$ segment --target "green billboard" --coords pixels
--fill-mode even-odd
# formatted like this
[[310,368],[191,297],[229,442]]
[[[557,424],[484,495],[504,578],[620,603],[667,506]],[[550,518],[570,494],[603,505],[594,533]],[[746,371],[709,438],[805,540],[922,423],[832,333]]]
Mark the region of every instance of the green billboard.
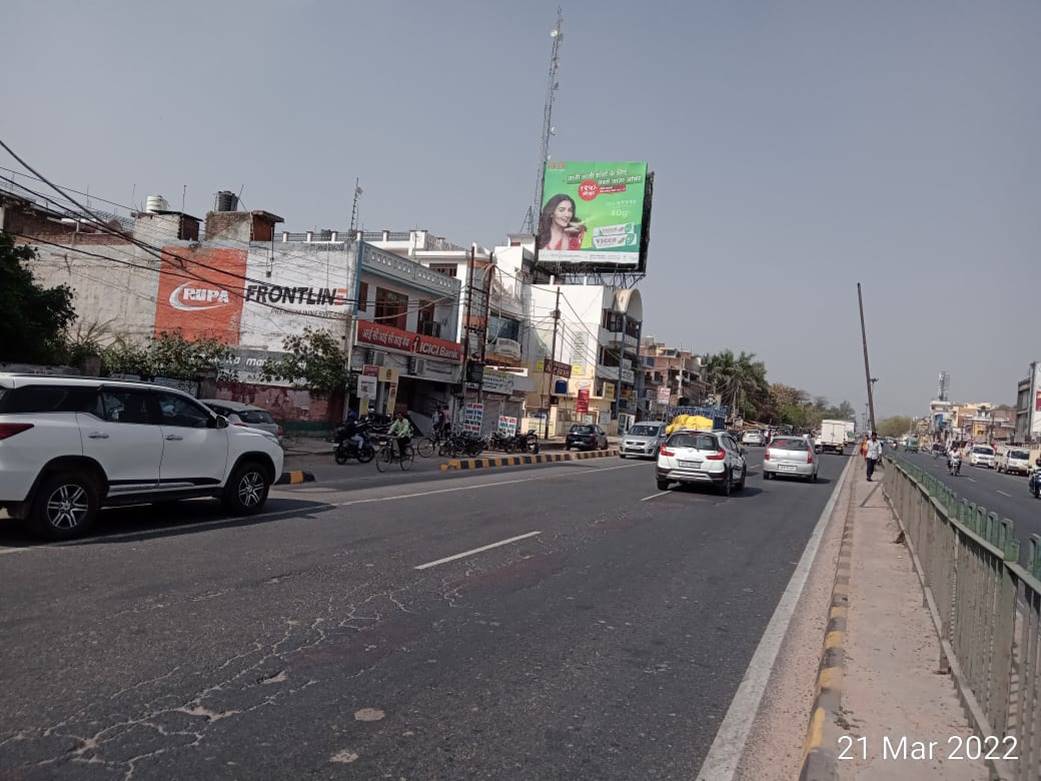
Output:
[[645,247],[645,198],[648,181],[647,163],[643,162],[548,162],[544,170],[543,198],[536,238],[539,264],[581,264],[589,266],[642,268],[641,250]]

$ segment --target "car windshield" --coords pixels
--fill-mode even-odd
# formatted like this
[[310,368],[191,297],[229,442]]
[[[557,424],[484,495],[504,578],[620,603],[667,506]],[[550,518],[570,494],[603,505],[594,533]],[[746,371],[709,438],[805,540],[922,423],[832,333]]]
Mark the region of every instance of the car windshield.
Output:
[[978,446],[973,448],[973,453],[989,455],[993,455],[993,451],[990,447]]
[[806,451],[809,449],[806,441],[798,438],[777,438],[770,443],[770,449],[793,451]]
[[594,428],[590,425],[575,425],[571,427],[571,428],[569,433],[576,434],[586,434],[593,433]]
[[628,433],[635,436],[653,436],[657,435],[659,429],[655,426],[645,425],[635,425]]
[[235,412],[243,422],[249,424],[270,424],[274,422],[273,418],[269,412],[263,410],[249,409],[246,409]]
[[719,449],[715,437],[707,434],[701,434],[682,432],[673,435],[668,442],[669,447],[690,448],[700,450],[714,451]]
[[1008,453],[1009,458],[1021,460],[1025,460],[1029,458],[1029,453],[1025,451],[1019,450],[1013,450]]

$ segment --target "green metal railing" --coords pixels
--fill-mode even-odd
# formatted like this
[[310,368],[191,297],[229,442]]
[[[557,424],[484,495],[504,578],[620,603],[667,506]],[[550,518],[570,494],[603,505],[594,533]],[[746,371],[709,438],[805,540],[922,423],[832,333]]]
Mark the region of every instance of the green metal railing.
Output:
[[[913,463],[888,459],[890,467],[884,470],[883,486],[912,546],[928,600],[933,602],[945,655],[940,667],[951,666],[950,654],[960,673],[959,685],[980,737],[1015,738],[1015,761],[997,765],[1004,768],[1001,777],[1036,781],[1041,775],[1041,536],[1030,535],[1024,564],[1019,563],[1021,547],[1012,521],[958,497],[946,484]],[[1010,740],[997,755],[1002,757],[1011,745]]]

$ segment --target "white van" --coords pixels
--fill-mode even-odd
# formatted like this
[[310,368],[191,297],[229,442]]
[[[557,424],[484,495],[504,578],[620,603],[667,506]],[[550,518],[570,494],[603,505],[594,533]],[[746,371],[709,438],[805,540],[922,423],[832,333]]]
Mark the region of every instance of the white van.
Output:
[[1010,447],[998,456],[996,463],[996,471],[1012,474],[1028,475],[1031,470],[1029,452],[1026,448]]

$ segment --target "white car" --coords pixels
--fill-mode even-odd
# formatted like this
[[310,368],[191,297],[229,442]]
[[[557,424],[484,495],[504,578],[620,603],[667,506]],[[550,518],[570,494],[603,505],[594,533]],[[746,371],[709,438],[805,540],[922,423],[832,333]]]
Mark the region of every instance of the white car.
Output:
[[743,445],[749,445],[762,446],[765,440],[763,434],[757,430],[746,431],[742,436],[742,440],[741,441]]
[[999,472],[1004,472],[1008,474],[1020,474],[1028,477],[1031,471],[1030,456],[1029,450],[1025,448],[1010,447],[998,456],[996,462],[996,470]]
[[969,454],[969,465],[985,467],[993,469],[995,466],[995,450],[989,446],[983,445],[973,445]]
[[0,373],[0,506],[13,517],[24,520],[34,533],[52,539],[68,539],[89,531],[100,507],[200,497],[219,497],[230,512],[241,516],[261,512],[271,485],[281,476],[284,456],[275,436],[259,430],[233,426],[184,392],[149,384],[65,377]]
[[732,490],[744,489],[747,473],[747,466],[742,450],[728,433],[682,430],[672,433],[659,449],[656,466],[657,486],[660,491],[668,490],[672,482],[713,484],[723,495],[730,495]]
[[769,444],[764,454],[763,469],[763,479],[772,479],[779,476],[801,477],[811,482],[817,482],[819,463],[814,456],[814,447],[809,436],[776,436]]

